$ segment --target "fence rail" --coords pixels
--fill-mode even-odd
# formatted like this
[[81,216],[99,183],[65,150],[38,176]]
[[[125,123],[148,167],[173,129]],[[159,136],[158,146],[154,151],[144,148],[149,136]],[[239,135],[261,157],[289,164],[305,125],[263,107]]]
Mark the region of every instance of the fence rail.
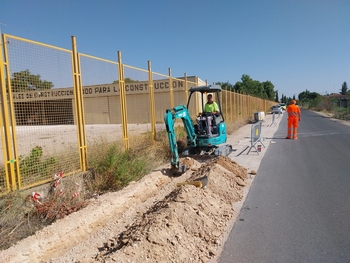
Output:
[[[165,74],[153,72],[151,68],[151,62],[147,61],[147,69],[141,69],[122,63],[121,51],[115,59],[103,59],[90,55],[79,53],[75,37],[72,37],[72,51],[62,48],[6,34],[3,34],[0,53],[0,104],[1,112],[0,121],[1,133],[0,176],[0,195],[19,189],[26,189],[52,180],[54,174],[63,171],[65,176],[86,170],[89,165],[91,153],[97,144],[103,142],[109,143],[121,142],[125,149],[133,148],[132,142],[141,132],[152,132],[151,140],[155,141],[157,131],[164,129],[163,118],[166,110],[180,104],[186,104],[189,88],[207,83],[195,76],[172,76],[171,69]],[[257,111],[267,111],[273,102],[225,90],[221,94],[222,109],[227,123],[233,122],[250,117]],[[195,103],[188,108],[192,117],[198,113],[199,105]]]

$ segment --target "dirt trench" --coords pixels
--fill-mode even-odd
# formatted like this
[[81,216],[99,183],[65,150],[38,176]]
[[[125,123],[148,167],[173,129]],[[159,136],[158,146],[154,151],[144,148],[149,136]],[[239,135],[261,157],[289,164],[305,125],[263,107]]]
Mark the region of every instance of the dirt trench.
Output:
[[[171,177],[167,175],[168,169],[164,167],[151,173],[138,182],[134,182],[121,191],[106,194],[95,199],[85,208],[62,219],[0,253],[1,262],[142,262],[208,262],[216,259],[224,241],[224,236],[237,213],[233,210],[233,204],[243,199],[243,188],[247,183],[248,171],[227,157],[218,157],[204,162],[199,162],[191,158],[182,159],[190,168],[185,174],[179,177]],[[192,181],[206,176],[208,180],[205,187],[197,187],[191,184],[177,185],[178,183]]]

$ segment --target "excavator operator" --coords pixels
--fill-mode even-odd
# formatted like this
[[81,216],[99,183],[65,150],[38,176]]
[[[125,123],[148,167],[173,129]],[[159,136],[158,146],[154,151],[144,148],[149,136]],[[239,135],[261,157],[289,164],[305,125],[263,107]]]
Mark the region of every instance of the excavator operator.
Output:
[[207,98],[207,102],[204,107],[204,112],[199,115],[196,120],[200,130],[201,128],[202,130],[202,121],[205,121],[206,125],[206,130],[208,135],[211,136],[212,134],[212,122],[214,118],[214,117],[219,115],[219,108],[216,102],[213,101],[212,94],[208,94]]
[[[297,134],[298,122],[301,121],[301,116],[300,109],[296,104],[296,100],[292,100],[290,105],[287,107],[288,119],[288,126],[287,135],[286,139],[292,139],[290,138],[297,139]],[[292,127],[293,129],[293,138],[292,135]]]

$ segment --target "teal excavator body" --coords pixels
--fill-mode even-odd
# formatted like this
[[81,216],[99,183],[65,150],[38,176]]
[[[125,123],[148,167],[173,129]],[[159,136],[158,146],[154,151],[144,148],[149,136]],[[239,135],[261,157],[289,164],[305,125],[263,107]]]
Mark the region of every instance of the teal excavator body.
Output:
[[[219,92],[221,92],[221,87],[218,85],[208,85],[206,86],[193,87],[189,89],[189,96],[187,105],[180,105],[171,109],[167,109],[164,118],[169,141],[170,149],[172,155],[171,164],[171,168],[174,174],[179,175],[186,171],[187,167],[179,162],[179,157],[176,134],[175,131],[175,123],[177,119],[181,119],[187,134],[187,148],[182,153],[182,155],[204,155],[227,156],[232,152],[232,146],[228,144],[225,144],[227,140],[227,133],[226,124],[222,113]],[[201,105],[202,113],[203,111],[205,102],[203,101],[208,93],[215,95],[220,112],[217,116],[213,116],[212,127],[212,135],[207,134],[207,129],[200,129],[200,127],[206,127],[205,121],[202,125],[198,125],[191,117],[188,109],[192,98],[193,99],[198,98],[198,96],[192,96],[198,93],[200,94],[199,98]]]

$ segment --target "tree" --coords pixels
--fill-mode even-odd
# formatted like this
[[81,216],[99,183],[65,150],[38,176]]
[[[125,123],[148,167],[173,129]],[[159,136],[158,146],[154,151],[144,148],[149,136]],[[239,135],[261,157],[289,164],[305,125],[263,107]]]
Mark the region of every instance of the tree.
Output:
[[343,95],[347,95],[348,89],[347,84],[345,81],[342,85],[341,91],[340,94]]
[[275,102],[279,102],[278,96],[279,98],[278,93],[278,89],[275,93]]
[[45,90],[50,89],[54,87],[53,83],[45,80],[41,80],[41,76],[39,75],[35,75],[30,73],[28,69],[26,70],[14,73],[13,74],[13,78],[12,76],[11,81],[12,91],[15,92],[23,92],[23,91],[36,89],[37,90]]
[[285,95],[283,93],[281,97],[281,102],[284,103],[288,104],[287,103],[287,99]]
[[263,85],[264,93],[266,94],[266,98],[270,100],[274,100],[275,98],[275,96],[277,99],[277,103],[278,101],[278,95],[277,93],[277,98],[276,96],[276,92],[274,90],[274,86],[270,81],[266,81],[262,83]]
[[238,83],[237,81],[233,87],[233,90],[236,92],[243,92],[243,83],[238,81]]
[[315,92],[311,92],[307,90],[303,92],[298,95],[298,99],[303,102],[309,102],[313,100],[318,99],[321,97],[322,97],[319,93]]
[[241,78],[241,81],[238,81],[233,85],[227,81],[228,82],[217,82],[214,84],[220,85],[224,90],[233,91],[238,93],[242,93],[260,98],[265,99],[271,100],[271,101],[275,100],[276,93],[274,90],[274,85],[269,81],[262,82],[262,83],[256,80],[253,80],[249,75],[245,74],[243,74]]
[[255,93],[255,89],[256,84],[251,78],[249,75],[243,74],[241,78],[241,82],[236,82],[235,87],[234,85],[234,90],[238,92],[241,92],[246,94],[251,95]]
[[[140,82],[138,80],[134,80],[130,78],[126,78],[125,77],[124,82],[127,83]],[[114,80],[112,84],[119,84],[119,80],[115,80],[115,82]]]
[[298,96],[298,98],[300,101],[304,101],[308,100],[308,97],[310,93],[307,89],[306,91],[301,92]]
[[247,74],[243,74],[241,78],[241,81],[236,82],[236,83],[233,87],[234,91],[243,93],[257,97],[265,99],[273,100],[275,99],[275,95],[274,86],[270,81],[266,81],[261,83],[260,81],[254,80],[248,75]]
[[298,96],[299,101],[304,104],[311,108],[315,108],[323,99],[322,95],[316,92],[311,92],[307,90],[305,91],[300,93]]
[[227,81],[228,82],[217,82],[214,84],[219,85],[221,86],[223,90],[232,91],[234,91],[233,85]]

